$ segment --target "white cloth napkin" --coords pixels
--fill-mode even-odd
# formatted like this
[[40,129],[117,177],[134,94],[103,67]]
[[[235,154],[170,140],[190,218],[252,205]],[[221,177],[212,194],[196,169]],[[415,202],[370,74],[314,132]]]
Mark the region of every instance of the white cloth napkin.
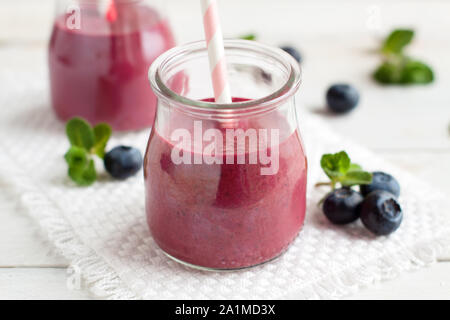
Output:
[[[355,292],[359,287],[394,277],[403,272],[435,262],[436,256],[450,244],[450,225],[444,211],[448,210],[438,192],[411,175],[390,165],[377,155],[331,132],[321,120],[313,116],[302,115],[300,121],[310,163],[307,217],[303,231],[285,254],[273,262],[243,271],[220,273],[191,270],[168,259],[155,244],[147,228],[145,219],[143,177],[139,175],[124,182],[113,181],[104,173],[101,163],[96,164],[100,172],[99,181],[89,188],[76,188],[67,177],[63,155],[69,146],[64,133],[64,125],[55,118],[49,105],[47,82],[44,72],[26,72],[19,74],[5,71],[0,77],[0,180],[21,200],[23,205],[60,252],[68,258],[74,270],[80,270],[87,285],[95,294],[106,298],[185,299],[235,299],[336,298]],[[315,182],[324,178],[319,167],[321,153],[346,149],[354,161],[363,164],[366,169],[387,171],[397,177],[402,187],[401,204],[404,211],[404,220],[400,229],[389,237],[375,237],[363,228],[360,222],[344,227],[335,227],[327,221],[316,205],[325,191],[312,188]],[[149,132],[145,130],[137,133],[115,134],[109,145],[122,143],[134,145],[144,150]]]

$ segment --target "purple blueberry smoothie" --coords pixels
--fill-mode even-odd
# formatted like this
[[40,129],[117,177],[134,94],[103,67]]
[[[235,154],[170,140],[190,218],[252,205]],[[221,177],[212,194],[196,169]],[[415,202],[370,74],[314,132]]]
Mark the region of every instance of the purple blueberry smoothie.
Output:
[[[157,244],[170,256],[192,265],[214,269],[235,269],[256,265],[272,259],[281,254],[296,237],[304,222],[306,201],[307,163],[300,137],[296,129],[279,143],[279,169],[275,175],[261,175],[262,164],[237,164],[237,158],[243,152],[248,160],[256,150],[237,151],[234,155],[234,164],[226,164],[227,151],[222,152],[223,164],[174,164],[171,157],[174,145],[154,128],[151,135],[147,149],[144,167],[146,190],[146,199],[147,219],[152,234]],[[248,122],[240,122],[234,126],[245,130],[253,124]],[[193,157],[195,152],[183,149]],[[245,99],[234,99],[234,103]]]
[[149,85],[147,75],[149,66],[160,54],[174,46],[174,40],[167,21],[161,18],[155,10],[143,6],[131,5],[125,1],[116,1],[117,16],[115,21],[108,21],[91,7],[82,8],[81,30],[72,30],[66,26],[66,15],[59,16],[54,25],[49,47],[49,60],[51,87],[51,93],[53,108],[59,118],[65,121],[75,116],[81,116],[93,124],[106,121],[116,130],[133,130],[149,127],[153,124],[156,105],[156,98]]

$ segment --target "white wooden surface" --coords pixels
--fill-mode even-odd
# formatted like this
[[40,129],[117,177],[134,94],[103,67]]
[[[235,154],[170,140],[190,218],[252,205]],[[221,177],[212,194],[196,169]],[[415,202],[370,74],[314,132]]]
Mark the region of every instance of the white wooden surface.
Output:
[[[301,96],[303,112],[321,113],[338,133],[347,135],[376,151],[398,165],[412,172],[425,181],[432,184],[446,194],[450,194],[450,79],[450,43],[448,36],[450,29],[450,1],[440,1],[361,1],[230,0],[221,2],[222,19],[227,36],[233,36],[254,30],[262,41],[276,45],[290,43],[302,49],[305,58],[304,71],[304,83]],[[33,223],[2,189],[0,180],[0,299],[88,299],[90,294],[83,290],[69,290],[67,284],[67,261],[53,252],[51,245],[45,242]],[[45,61],[45,47],[50,29],[53,6],[51,0],[0,0],[0,71],[7,66],[19,69],[42,68]],[[383,88],[370,81],[369,74],[379,61],[371,51],[377,47],[379,36],[395,26],[414,26],[418,31],[417,40],[412,47],[412,52],[430,62],[437,71],[437,83],[429,87],[403,88]],[[363,290],[349,299],[450,299],[450,252],[447,254],[442,255],[439,262],[433,266]],[[362,94],[362,102],[356,111],[345,117],[332,117],[323,112],[324,89],[334,81],[348,81],[359,87]],[[168,4],[169,14],[179,42],[195,40],[202,37],[198,0],[170,0]],[[450,208],[441,208],[450,213]]]

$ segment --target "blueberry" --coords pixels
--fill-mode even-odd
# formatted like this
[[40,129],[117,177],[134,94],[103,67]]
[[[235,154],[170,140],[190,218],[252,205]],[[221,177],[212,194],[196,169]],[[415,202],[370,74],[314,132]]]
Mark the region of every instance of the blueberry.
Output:
[[335,84],[328,89],[326,96],[327,103],[330,110],[336,113],[346,113],[350,111],[356,107],[359,101],[359,94],[357,90],[353,86],[346,84]]
[[364,225],[368,230],[377,235],[387,235],[398,229],[402,221],[403,215],[401,207],[391,193],[385,191],[380,190],[374,191],[367,196],[363,202],[361,208],[361,219]]
[[388,174],[383,172],[373,172],[373,179],[371,184],[367,185],[361,185],[360,188],[361,193],[365,196],[374,191],[379,190],[383,190],[391,193],[398,198],[400,194],[400,186],[398,182],[395,178]]
[[296,49],[290,46],[284,46],[280,48],[292,56],[297,62],[301,63],[302,61],[302,57],[299,51]]
[[345,224],[350,223],[358,219],[360,214],[360,206],[363,201],[363,198],[360,193],[348,188],[344,188],[340,189],[337,189],[329,193],[325,199],[323,206],[323,211],[325,215],[332,223],[337,224]]
[[141,169],[143,160],[142,157],[141,152],[137,149],[125,146],[118,146],[113,149],[105,155],[104,160],[104,165],[107,172],[112,176],[117,179],[123,180],[128,178],[134,175]]

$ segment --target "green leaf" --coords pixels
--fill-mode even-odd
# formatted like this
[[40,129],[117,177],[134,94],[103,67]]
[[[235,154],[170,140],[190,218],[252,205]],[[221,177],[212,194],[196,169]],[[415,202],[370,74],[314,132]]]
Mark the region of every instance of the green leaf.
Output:
[[83,148],[89,151],[93,147],[95,139],[94,132],[92,128],[89,123],[84,120],[80,118],[76,117],[68,121],[66,125],[66,133],[72,146]]
[[414,36],[414,31],[409,29],[397,29],[392,32],[385,41],[382,48],[382,52],[388,54],[401,54],[405,46],[409,44],[412,40]]
[[249,40],[253,41],[257,39],[255,38],[257,38],[255,34],[246,34],[248,35],[243,35],[238,38],[245,40]]
[[69,150],[64,156],[67,163],[69,167],[76,168],[81,168],[85,167],[87,163],[88,155],[87,151],[85,149],[74,146],[72,146]]
[[378,68],[374,74],[374,78],[379,82],[383,84],[401,84],[405,85],[412,84],[426,84],[431,83],[434,79],[434,73],[430,67],[422,62],[410,59],[406,57],[402,57],[395,62],[385,62]]
[[345,151],[340,152],[335,154],[326,154],[322,156],[321,161],[321,166],[324,171],[331,180],[335,179],[345,174],[349,170],[350,166],[350,159]]
[[81,186],[87,186],[91,185],[96,181],[97,177],[95,167],[94,160],[91,159],[85,166],[81,167],[69,167],[68,173],[70,178],[76,183]]
[[64,156],[69,168],[68,169],[68,174],[71,179],[76,183],[81,186],[87,186],[92,184],[96,179],[96,174],[94,161],[91,159],[89,159],[89,154],[85,149],[74,146],[72,146],[69,150]]
[[370,184],[372,181],[372,174],[368,172],[364,171],[349,171],[348,173],[339,179],[339,183],[340,182],[342,186],[347,187],[358,185]]
[[373,76],[376,81],[382,84],[396,84],[401,82],[402,76],[402,70],[401,66],[398,65],[400,64],[395,64],[391,62],[385,62],[374,72]]
[[101,124],[96,125],[93,130],[94,132],[94,145],[91,150],[91,152],[97,155],[101,158],[104,159],[105,149],[108,141],[112,133],[112,129],[109,125],[105,123],[101,123]]
[[402,71],[402,77],[401,82],[404,84],[427,84],[433,82],[434,78],[434,74],[431,68],[423,62],[411,60],[408,59]]
[[351,171],[362,171],[362,167],[360,165],[353,163],[351,163],[350,166],[349,171],[348,169],[349,173]]
[[334,159],[338,169],[342,174],[344,174],[349,170],[351,162],[349,157],[347,153],[345,151],[341,151],[341,152],[334,154]]
[[340,176],[340,173],[335,162],[333,154],[326,154],[322,156],[321,161],[321,166],[324,171],[329,178],[333,180],[339,176]]

